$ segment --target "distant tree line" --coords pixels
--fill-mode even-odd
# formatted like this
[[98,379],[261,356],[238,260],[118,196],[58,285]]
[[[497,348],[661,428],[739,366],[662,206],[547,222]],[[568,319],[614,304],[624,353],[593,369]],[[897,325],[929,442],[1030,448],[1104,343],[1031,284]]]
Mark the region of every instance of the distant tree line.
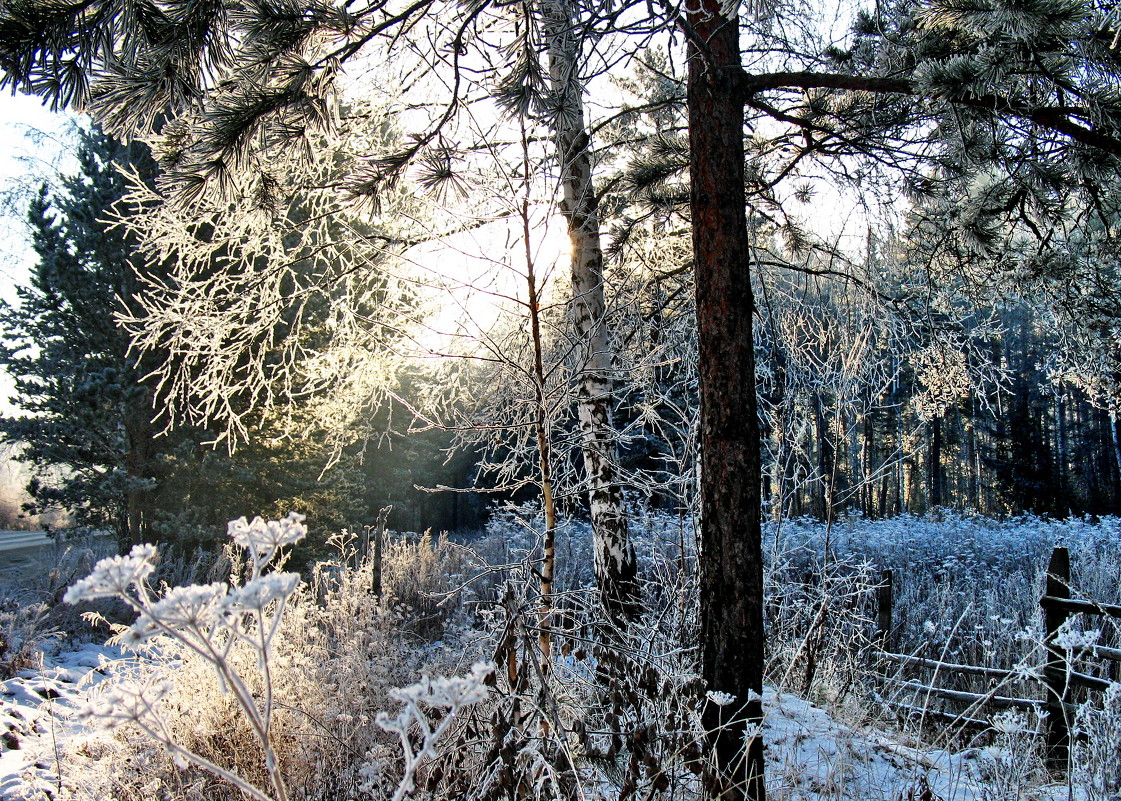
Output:
[[[802,260],[771,259],[756,280],[759,302],[756,353],[759,375],[763,512],[774,518],[808,516],[824,519],[855,512],[873,518],[909,513],[919,515],[944,507],[1000,516],[1027,512],[1055,516],[1121,513],[1121,454],[1117,414],[1109,410],[1109,399],[1090,392],[1061,369],[1067,332],[1051,310],[1018,297],[962,299],[961,284],[926,289],[916,297],[908,288],[907,262],[892,255],[899,250],[881,243],[839,275],[822,274],[820,257],[809,251]],[[691,297],[688,272],[667,275],[654,270],[635,292],[616,299],[617,309],[638,308],[640,320],[629,329],[620,408],[621,430],[632,432],[625,440],[623,461],[632,486],[642,488],[655,506],[688,511],[692,504],[696,407]]]

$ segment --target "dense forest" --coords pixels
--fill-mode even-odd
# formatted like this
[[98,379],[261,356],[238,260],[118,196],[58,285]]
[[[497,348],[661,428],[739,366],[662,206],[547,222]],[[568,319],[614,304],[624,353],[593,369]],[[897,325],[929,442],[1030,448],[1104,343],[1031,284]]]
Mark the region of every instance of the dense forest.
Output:
[[[1027,512],[1055,516],[1117,513],[1121,488],[1117,423],[1099,384],[1071,366],[1082,343],[1053,307],[1016,296],[998,299],[974,292],[946,311],[936,311],[948,296],[970,289],[959,281],[914,286],[902,237],[884,240],[868,225],[864,244],[837,270],[811,244],[796,258],[766,260],[756,275],[763,506],[772,518],[920,515],[942,507],[998,516]],[[523,459],[496,480],[495,466],[511,454],[443,425],[417,431],[417,411],[444,378],[403,362],[389,381],[400,397],[355,417],[346,447],[286,437],[276,416],[254,419],[254,435],[229,454],[205,426],[151,422],[158,390],[131,353],[128,333],[113,320],[138,301],[151,273],[136,263],[137,242],[121,234],[110,215],[132,215],[123,170],[153,164],[93,130],[74,143],[82,170],[33,200],[27,213],[37,255],[32,286],[22,290],[20,305],[5,310],[5,364],[20,380],[18,401],[28,413],[4,421],[7,439],[39,470],[28,511],[65,510],[77,525],[110,526],[128,538],[208,540],[242,506],[268,511],[295,506],[330,526],[360,525],[391,505],[395,528],[476,531],[491,505],[532,496],[513,487],[531,470]],[[686,513],[692,508],[697,407],[691,275],[686,268],[647,268],[621,256],[610,268],[607,315],[619,341],[611,392],[618,396],[619,464],[632,505]],[[568,453],[559,463],[571,475],[557,497],[569,516],[587,516],[576,489],[583,466]],[[557,443],[575,443],[578,420],[561,414],[552,423]],[[458,380],[483,385],[494,377],[467,364]],[[682,232],[659,234],[662,245],[683,250]],[[168,355],[148,353],[146,365]]]

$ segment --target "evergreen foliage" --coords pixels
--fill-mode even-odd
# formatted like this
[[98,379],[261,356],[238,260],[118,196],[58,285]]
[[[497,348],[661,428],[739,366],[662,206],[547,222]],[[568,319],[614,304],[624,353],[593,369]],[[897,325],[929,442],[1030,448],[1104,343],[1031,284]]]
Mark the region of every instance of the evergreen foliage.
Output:
[[349,456],[322,476],[334,453],[324,437],[303,439],[283,435],[307,410],[289,401],[284,417],[256,415],[253,440],[235,454],[210,448],[213,433],[177,420],[165,429],[152,421],[167,403],[147,376],[151,361],[167,356],[152,352],[139,364],[119,316],[136,313],[142,286],[159,277],[126,225],[118,224],[138,211],[127,199],[130,188],[124,172],[151,178],[157,171],[143,144],[125,146],[95,128],[80,133],[78,174],[64,178],[60,190],[42,189],[27,212],[37,259],[28,286],[19,288],[19,303],[0,306],[0,325],[4,333],[0,362],[16,377],[18,414],[0,419],[0,431],[32,470],[29,511],[62,510],[70,515],[72,524],[113,530],[122,542],[173,541],[187,547],[218,537],[229,518],[253,508],[276,514],[295,507],[309,514],[325,529],[337,529],[365,518],[372,498],[366,490],[356,457]]
[[33,466],[35,476],[29,487],[33,512],[54,507],[69,510],[78,525],[115,528],[122,540],[140,537],[148,502],[159,478],[152,443],[152,396],[129,353],[130,340],[114,321],[124,299],[129,298],[142,267],[133,256],[135,244],[108,222],[124,193],[124,181],[115,165],[125,163],[150,172],[150,160],[142,145],[123,146],[95,129],[81,133],[78,174],[65,178],[59,191],[51,192],[44,186],[29,207],[28,217],[38,260],[32,271],[30,286],[19,288],[19,303],[0,306],[0,320],[5,336],[0,361],[16,377],[17,401],[26,414],[0,419],[0,428],[6,441],[21,445],[20,458]]

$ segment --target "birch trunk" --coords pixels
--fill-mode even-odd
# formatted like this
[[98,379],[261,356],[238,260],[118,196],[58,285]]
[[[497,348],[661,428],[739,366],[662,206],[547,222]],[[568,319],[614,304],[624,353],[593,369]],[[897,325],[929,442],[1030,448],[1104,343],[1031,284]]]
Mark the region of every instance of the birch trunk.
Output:
[[629,539],[625,505],[617,474],[617,445],[611,417],[613,401],[612,371],[614,356],[606,320],[598,205],[593,186],[589,136],[586,131],[579,71],[580,39],[575,28],[570,0],[545,0],[542,5],[545,38],[548,46],[550,86],[557,108],[553,124],[562,193],[561,210],[566,220],[571,249],[572,315],[576,346],[575,390],[593,533],[594,568],[602,606],[611,622],[622,626],[634,615],[636,603],[636,559]]

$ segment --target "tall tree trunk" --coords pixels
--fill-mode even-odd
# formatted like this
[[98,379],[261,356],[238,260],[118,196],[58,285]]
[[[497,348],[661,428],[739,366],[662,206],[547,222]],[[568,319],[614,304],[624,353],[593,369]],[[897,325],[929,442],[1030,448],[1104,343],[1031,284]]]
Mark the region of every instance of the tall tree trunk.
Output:
[[966,433],[965,437],[966,445],[967,477],[968,482],[967,495],[967,505],[973,512],[982,513],[980,493],[980,465],[977,441],[976,412],[971,410],[970,417],[966,424]]
[[915,503],[914,501],[915,487],[915,464],[912,456],[908,455],[902,464],[902,484],[900,490],[900,513],[909,513],[913,511]]
[[150,391],[145,387],[136,387],[132,397],[126,400],[121,407],[125,433],[126,449],[124,460],[127,477],[123,542],[118,543],[123,553],[134,545],[149,541],[154,490],[153,452],[156,435],[152,421],[153,411]]
[[873,467],[875,448],[875,438],[874,433],[875,427],[873,406],[870,400],[870,391],[866,391],[866,410],[860,428],[860,444],[853,464],[859,465],[859,475],[854,468],[854,475],[858,475],[860,483],[860,502],[862,514],[867,518],[875,517],[875,498],[876,490],[875,471]]
[[930,434],[930,440],[928,454],[928,480],[929,484],[928,505],[930,510],[944,505],[944,480],[942,464],[942,417],[933,417],[928,424],[928,430]]
[[[908,494],[908,478],[907,467],[909,460],[906,454],[906,446],[903,435],[903,426],[902,407],[897,403],[891,413],[893,418],[894,444],[894,464],[893,471],[894,479],[895,503],[894,510],[896,514],[903,514],[909,510],[907,504]],[[897,377],[893,382],[892,398],[897,400],[900,396],[899,381]]]
[[691,206],[699,353],[701,471],[700,598],[701,672],[709,690],[729,695],[732,702],[722,706],[707,700],[701,716],[711,735],[716,774],[706,790],[725,801],[764,800],[762,740],[758,728],[762,717],[763,639],[760,442],[752,323],[754,305],[749,266],[744,184],[743,105],[736,79],[741,74],[737,18],[725,16],[718,0],[699,0],[688,14],[690,30],[687,98],[691,152]]
[[1112,409],[1109,413],[1109,427],[1113,449],[1114,463],[1117,473],[1118,480],[1114,485],[1114,511],[1121,507],[1121,434],[1119,434],[1118,412]]
[[551,88],[560,105],[553,124],[563,196],[561,204],[571,245],[572,321],[575,331],[577,373],[574,379],[593,534],[594,569],[602,605],[610,621],[623,626],[635,613],[637,592],[635,554],[629,539],[623,492],[617,478],[617,444],[611,418],[613,395],[611,373],[614,357],[606,319],[599,220],[582,98],[583,87],[578,74],[581,39],[575,28],[570,0],[546,0],[542,5],[548,51]]
[[1053,407],[1055,425],[1055,470],[1059,491],[1065,505],[1072,499],[1067,494],[1068,483],[1067,479],[1068,471],[1067,438],[1065,420],[1065,405],[1061,394],[1055,391]]

